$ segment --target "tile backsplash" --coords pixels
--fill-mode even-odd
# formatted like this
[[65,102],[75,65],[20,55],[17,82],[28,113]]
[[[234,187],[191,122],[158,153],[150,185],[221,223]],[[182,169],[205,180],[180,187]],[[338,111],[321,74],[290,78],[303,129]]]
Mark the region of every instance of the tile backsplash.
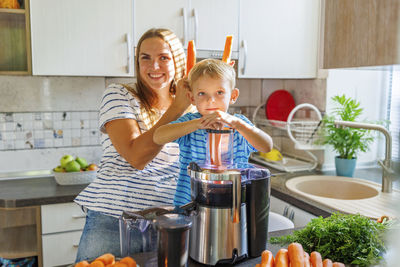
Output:
[[95,146],[100,144],[98,124],[98,111],[59,111],[55,112],[0,112],[0,151],[11,150],[53,148],[87,146]]

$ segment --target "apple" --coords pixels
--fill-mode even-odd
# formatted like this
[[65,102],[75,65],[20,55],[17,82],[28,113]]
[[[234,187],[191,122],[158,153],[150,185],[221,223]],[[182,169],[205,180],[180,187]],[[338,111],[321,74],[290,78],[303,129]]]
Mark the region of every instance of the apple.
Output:
[[88,165],[87,160],[81,157],[76,157],[75,161],[79,163],[82,169],[85,169]]
[[61,165],[58,166],[52,170],[55,172],[65,172],[65,170],[62,166],[61,168]]
[[98,170],[98,166],[97,165],[92,163],[93,164],[91,164],[85,169],[88,171],[94,171]]
[[74,158],[72,155],[64,155],[60,160],[61,167],[66,168],[67,163],[75,159]]
[[65,168],[67,172],[79,172],[81,168],[80,164],[77,161],[73,160],[67,163]]

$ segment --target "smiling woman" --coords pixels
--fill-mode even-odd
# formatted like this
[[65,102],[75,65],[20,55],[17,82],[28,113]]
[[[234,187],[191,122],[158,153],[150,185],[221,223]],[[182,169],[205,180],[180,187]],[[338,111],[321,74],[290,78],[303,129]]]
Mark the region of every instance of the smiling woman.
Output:
[[[170,31],[166,29],[151,29],[144,34],[137,45],[136,68],[137,83],[131,85],[111,84],[104,92],[100,108],[100,125],[103,154],[96,179],[78,195],[75,201],[87,211],[86,222],[80,242],[76,261],[93,259],[105,253],[111,253],[118,257],[120,256],[119,225],[118,217],[125,211],[141,210],[152,206],[171,205],[176,188],[176,182],[179,170],[178,159],[179,150],[178,145],[169,143],[163,146],[153,143],[153,133],[157,128],[178,118],[189,107],[189,101],[186,96],[186,89],[178,80],[182,78],[185,72],[185,54],[179,39]],[[138,239],[134,241],[134,252],[142,252],[142,241],[140,232],[132,234]]]

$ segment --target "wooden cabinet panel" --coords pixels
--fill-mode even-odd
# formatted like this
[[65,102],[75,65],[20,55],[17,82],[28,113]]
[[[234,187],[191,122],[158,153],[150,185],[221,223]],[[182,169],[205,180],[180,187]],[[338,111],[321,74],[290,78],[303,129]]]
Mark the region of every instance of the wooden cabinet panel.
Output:
[[31,59],[30,34],[29,0],[26,0],[22,2],[20,9],[14,9],[0,8],[0,74],[11,75],[26,75],[31,73]]
[[383,65],[396,64],[400,63],[398,47],[399,30],[400,0],[325,0],[324,39],[323,68],[336,68]]

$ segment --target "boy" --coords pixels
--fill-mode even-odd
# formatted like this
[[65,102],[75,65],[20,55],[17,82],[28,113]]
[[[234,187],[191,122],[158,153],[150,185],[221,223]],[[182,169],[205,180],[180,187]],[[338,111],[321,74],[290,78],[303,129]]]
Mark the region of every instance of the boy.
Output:
[[191,201],[191,197],[190,178],[187,173],[187,167],[190,162],[204,162],[206,154],[206,133],[205,129],[221,129],[224,124],[236,130],[234,134],[234,163],[247,163],[250,153],[256,151],[269,152],[272,147],[272,140],[270,136],[256,127],[244,116],[240,114],[231,115],[227,113],[230,104],[234,104],[239,95],[239,91],[235,86],[235,72],[232,66],[220,60],[210,59],[206,59],[196,64],[190,72],[188,77],[189,83],[189,97],[191,101],[197,108],[198,113],[187,113],[177,120],[166,125],[159,127],[155,132],[153,136],[154,142],[161,145],[173,141],[179,144],[180,150],[180,171],[177,188],[174,199],[174,204],[179,206],[187,203]]

